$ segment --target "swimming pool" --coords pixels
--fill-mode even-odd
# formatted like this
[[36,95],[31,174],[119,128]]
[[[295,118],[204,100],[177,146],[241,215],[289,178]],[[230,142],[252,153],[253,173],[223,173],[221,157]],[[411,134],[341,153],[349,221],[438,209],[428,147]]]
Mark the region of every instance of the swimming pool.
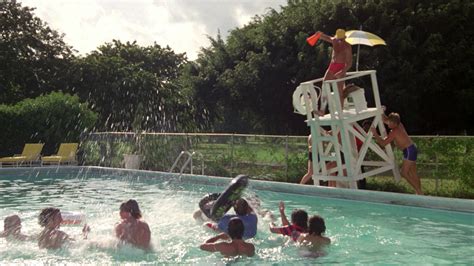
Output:
[[[31,236],[41,230],[36,220],[40,209],[49,206],[55,206],[65,211],[80,211],[86,214],[88,223],[92,229],[89,240],[80,240],[81,226],[65,226],[61,228],[79,240],[62,250],[50,251],[39,249],[35,241],[16,243],[0,238],[0,257],[2,263],[75,263],[96,264],[129,263],[210,264],[230,262],[246,264],[290,264],[320,263],[363,264],[369,263],[394,264],[429,264],[448,263],[471,264],[474,252],[474,206],[470,200],[449,200],[440,198],[321,188],[252,180],[247,191],[258,195],[262,201],[262,208],[273,210],[278,215],[278,201],[285,200],[288,217],[293,208],[304,208],[310,215],[319,214],[326,219],[327,235],[334,241],[327,251],[327,256],[316,258],[302,257],[300,248],[286,242],[283,237],[270,234],[268,228],[269,220],[260,218],[257,237],[251,241],[256,246],[256,257],[229,259],[199,250],[199,245],[214,234],[192,219],[192,214],[201,198],[208,192],[221,192],[231,179],[187,175],[181,176],[164,173],[110,169],[95,167],[44,168],[0,169],[0,209],[1,227],[5,216],[16,213],[23,219],[23,232]],[[144,218],[151,226],[153,251],[148,253],[128,246],[118,246],[113,234],[113,227],[119,219],[118,210],[120,203],[129,198],[138,199]],[[428,206],[447,209],[458,209],[462,212],[378,203],[375,202],[389,202],[407,205]],[[369,200],[374,202],[359,201],[353,199]]]

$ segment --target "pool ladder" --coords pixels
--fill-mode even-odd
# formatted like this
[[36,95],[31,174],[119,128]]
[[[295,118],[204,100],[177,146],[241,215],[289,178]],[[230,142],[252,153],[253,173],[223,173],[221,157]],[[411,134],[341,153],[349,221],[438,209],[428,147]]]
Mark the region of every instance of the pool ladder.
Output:
[[204,162],[202,153],[193,151],[194,152],[185,151],[181,151],[181,152],[178,156],[170,169],[171,174],[176,167],[178,163],[183,156],[187,156],[187,158],[180,170],[180,174],[182,174],[185,168],[190,164],[190,173],[193,174],[193,157],[198,156],[198,157],[201,161],[201,174],[204,175]]

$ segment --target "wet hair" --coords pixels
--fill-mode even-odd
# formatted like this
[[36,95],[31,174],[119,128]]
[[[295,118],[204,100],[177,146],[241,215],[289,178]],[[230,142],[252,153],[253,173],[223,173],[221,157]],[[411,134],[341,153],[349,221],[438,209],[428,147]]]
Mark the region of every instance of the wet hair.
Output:
[[325,232],[326,228],[324,219],[318,215],[313,215],[309,220],[309,229],[308,227],[309,234],[315,234],[320,235]]
[[234,210],[237,215],[245,215],[249,213],[249,211],[250,207],[248,203],[245,199],[241,198],[237,200],[234,205]]
[[121,204],[120,209],[120,211],[128,212],[136,219],[140,219],[142,216],[141,212],[139,208],[138,203],[136,200],[131,199]]
[[228,223],[228,233],[232,240],[233,239],[242,239],[242,238],[244,231],[245,228],[243,223],[241,219],[237,217],[233,217],[235,218],[231,218]]
[[400,125],[400,117],[398,113],[395,113],[393,112],[388,115],[388,120],[398,125],[399,123]]
[[302,228],[307,229],[308,215],[306,211],[299,209],[294,209],[291,215],[291,222],[296,225]]
[[18,223],[19,224],[21,228],[21,220],[19,216],[17,215],[9,215],[11,216],[7,216],[4,220],[4,231],[13,230],[11,229],[15,229],[18,227]]
[[46,208],[42,209],[41,213],[39,214],[38,221],[39,224],[44,227],[50,222],[51,218],[52,218],[58,213],[60,213],[60,209],[56,208],[48,207],[50,208]]

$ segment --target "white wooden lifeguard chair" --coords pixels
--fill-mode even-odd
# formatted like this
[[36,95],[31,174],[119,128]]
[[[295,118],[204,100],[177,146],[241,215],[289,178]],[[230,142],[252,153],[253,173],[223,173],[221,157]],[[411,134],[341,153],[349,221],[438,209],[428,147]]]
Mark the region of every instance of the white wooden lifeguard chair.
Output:
[[[311,130],[312,144],[313,179],[315,185],[319,185],[319,180],[333,180],[343,187],[357,188],[357,180],[376,175],[391,170],[396,180],[400,180],[400,175],[390,144],[382,148],[373,140],[373,132],[365,132],[358,122],[368,119],[373,119],[371,126],[378,128],[381,136],[386,137],[387,133],[383,124],[382,117],[383,112],[380,100],[375,69],[367,71],[351,72],[347,73],[345,78],[325,81],[321,78],[301,83],[296,89],[293,95],[293,104],[296,112],[307,117],[306,121]],[[337,88],[337,82],[350,80],[370,77],[370,81],[375,107],[367,107],[365,95],[365,89],[358,89],[347,96],[344,107],[341,106],[339,92]],[[315,114],[320,110],[325,110],[327,105],[329,113],[322,116]],[[356,138],[363,141],[363,145],[358,152],[356,145]],[[328,169],[326,164],[330,162],[336,162],[336,167]],[[376,155],[369,159],[367,154],[370,148]],[[330,128],[333,134],[326,134],[324,127]],[[362,173],[362,166],[366,166],[371,169]],[[322,90],[315,84],[322,84]],[[318,108],[318,103],[321,103],[322,108]],[[319,88],[319,95],[315,90]]]

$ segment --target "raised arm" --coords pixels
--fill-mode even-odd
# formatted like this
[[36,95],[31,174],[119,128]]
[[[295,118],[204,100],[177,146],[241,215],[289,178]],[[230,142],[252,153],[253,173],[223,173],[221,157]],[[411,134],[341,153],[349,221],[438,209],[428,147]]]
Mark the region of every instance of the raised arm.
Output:
[[224,240],[229,239],[229,236],[227,234],[223,233],[219,234],[218,235],[211,238],[205,241],[207,242],[204,243],[213,243],[220,239]]
[[289,223],[285,214],[285,207],[284,202],[281,201],[279,207],[279,209],[281,217],[282,225],[285,226],[289,225]]
[[320,39],[324,41],[328,42],[332,44],[332,37],[327,35],[324,33],[320,31],[317,32],[321,34],[321,35]]

